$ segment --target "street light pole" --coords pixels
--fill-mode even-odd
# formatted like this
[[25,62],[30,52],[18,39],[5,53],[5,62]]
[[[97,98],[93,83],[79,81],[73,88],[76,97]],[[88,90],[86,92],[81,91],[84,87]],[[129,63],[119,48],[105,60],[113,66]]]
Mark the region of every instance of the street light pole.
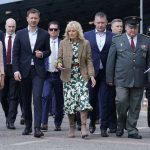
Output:
[[140,0],[140,18],[142,19],[140,23],[140,32],[142,35],[143,31],[143,0]]

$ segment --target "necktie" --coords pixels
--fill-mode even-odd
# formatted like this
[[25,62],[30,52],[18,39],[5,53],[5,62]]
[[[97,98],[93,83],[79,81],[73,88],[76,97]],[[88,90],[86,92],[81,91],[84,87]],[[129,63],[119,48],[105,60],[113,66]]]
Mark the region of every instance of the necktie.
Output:
[[135,50],[135,45],[133,40],[133,36],[131,39],[131,44],[130,44],[133,51]]
[[51,72],[54,72],[55,70],[55,59],[56,61],[55,54],[55,41],[52,42],[51,51],[52,51],[51,55],[51,59],[50,68]]
[[11,50],[12,40],[10,35],[8,38],[7,54],[7,64],[10,64],[11,62]]

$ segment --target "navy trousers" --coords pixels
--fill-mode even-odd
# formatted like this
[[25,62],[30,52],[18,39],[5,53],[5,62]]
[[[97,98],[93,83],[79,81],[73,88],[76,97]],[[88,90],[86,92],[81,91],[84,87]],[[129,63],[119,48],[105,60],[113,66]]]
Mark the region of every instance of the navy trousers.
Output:
[[109,127],[109,96],[108,98],[109,94],[109,88],[107,84],[106,83],[105,71],[103,70],[99,70],[99,72],[96,77],[95,80],[96,78],[96,85],[93,89],[90,85],[89,93],[90,95],[90,104],[92,105],[93,109],[91,113],[90,112],[90,117],[91,121],[93,121],[95,123],[97,111],[97,104],[99,107],[99,117],[101,117],[101,124],[100,129],[105,130]]
[[42,97],[42,93],[44,81],[45,79],[40,77],[37,73],[35,68],[33,67],[32,67],[29,74],[27,78],[23,78],[21,82],[22,100],[23,104],[24,116],[25,120],[25,124],[27,128],[31,128],[32,126],[32,94],[33,92],[33,96],[34,112],[34,128],[40,128],[41,124],[42,114],[42,103],[41,99]]
[[52,108],[54,111],[55,109],[55,117],[54,122],[55,126],[61,126],[61,125],[63,118],[63,108],[64,104],[63,91],[63,86],[62,82],[60,78],[60,72],[48,72],[47,75],[47,77],[44,83],[42,99],[42,124],[48,124],[48,116],[50,105],[51,102],[49,102],[53,100],[56,102],[53,102],[52,106],[56,108]]

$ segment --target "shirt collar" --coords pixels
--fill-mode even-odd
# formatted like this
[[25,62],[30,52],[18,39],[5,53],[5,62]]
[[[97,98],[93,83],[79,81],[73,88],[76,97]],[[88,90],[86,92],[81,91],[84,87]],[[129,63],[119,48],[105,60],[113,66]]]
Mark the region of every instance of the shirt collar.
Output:
[[106,30],[105,28],[104,32],[100,32],[96,29],[95,28],[95,33],[98,34],[98,33],[101,34],[106,34]]
[[9,36],[13,37],[11,38],[15,37],[15,33],[14,33],[11,35],[10,35],[7,33],[6,32],[6,37],[9,38]]
[[[126,32],[126,35],[129,41],[130,39],[131,41],[131,38]],[[137,34],[134,38],[133,36],[133,39],[137,39]]]
[[28,32],[33,33],[37,33],[38,29],[38,26],[34,32],[30,31],[29,26],[28,27]]
[[58,38],[54,39],[50,38],[50,42],[53,43],[53,42],[57,43],[58,42]]

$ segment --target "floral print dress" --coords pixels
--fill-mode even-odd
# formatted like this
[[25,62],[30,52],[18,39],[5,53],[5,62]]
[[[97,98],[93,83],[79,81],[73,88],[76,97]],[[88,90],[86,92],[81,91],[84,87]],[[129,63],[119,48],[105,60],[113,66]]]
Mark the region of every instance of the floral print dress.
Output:
[[[77,112],[75,111],[92,110],[92,108],[89,102],[89,95],[88,86],[88,82],[84,80],[80,72],[80,68],[77,66],[73,66],[71,69],[71,80],[69,82],[65,82],[63,83],[64,101],[64,110],[66,114],[74,114]],[[79,63],[78,57],[79,51],[79,43],[77,42],[73,42],[72,45],[73,54],[72,63],[75,64],[75,63]]]

